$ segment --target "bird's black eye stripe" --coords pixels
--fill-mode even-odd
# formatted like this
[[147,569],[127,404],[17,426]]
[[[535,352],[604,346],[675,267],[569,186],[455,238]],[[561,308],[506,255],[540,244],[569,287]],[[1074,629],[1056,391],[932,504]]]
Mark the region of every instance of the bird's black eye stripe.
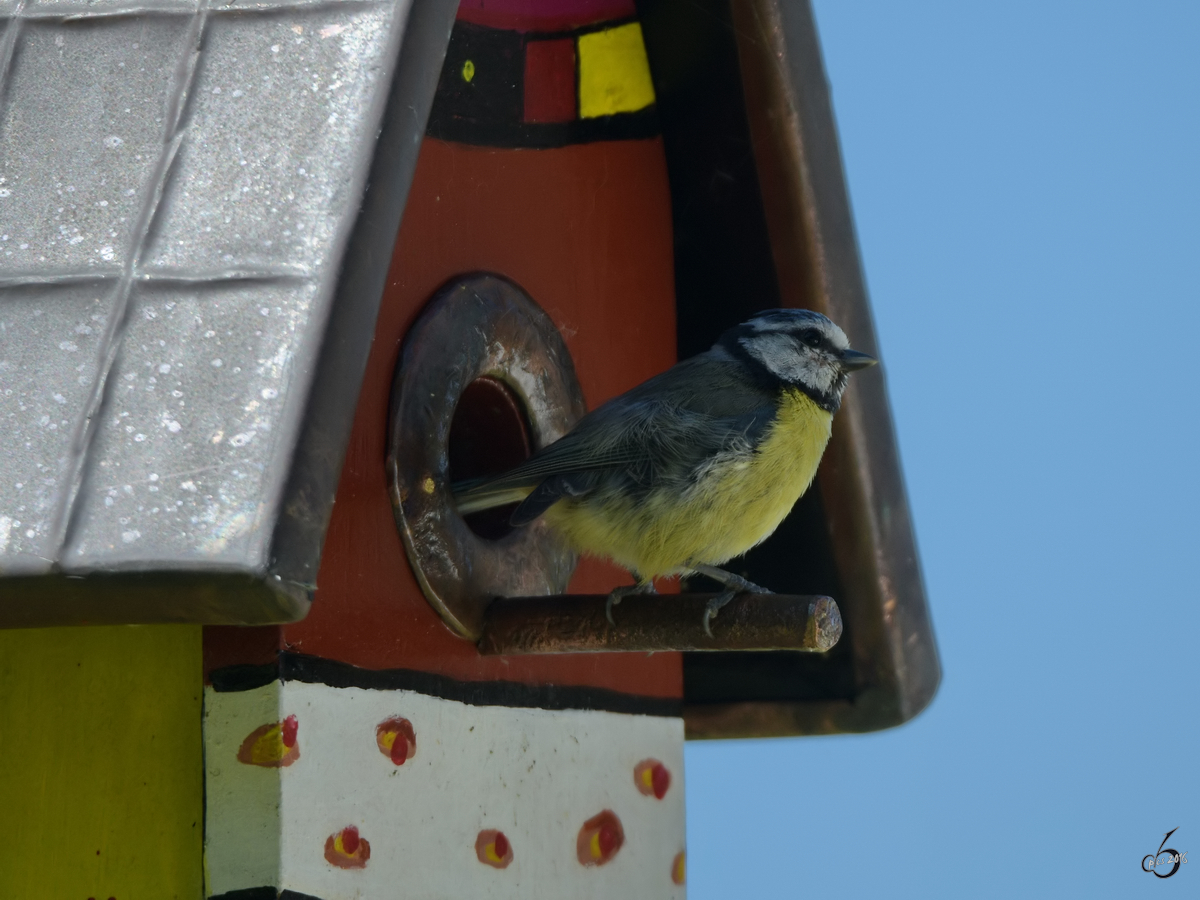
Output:
[[824,345],[824,337],[819,331],[812,329],[807,329],[799,334],[799,340],[808,346],[814,348],[818,348]]

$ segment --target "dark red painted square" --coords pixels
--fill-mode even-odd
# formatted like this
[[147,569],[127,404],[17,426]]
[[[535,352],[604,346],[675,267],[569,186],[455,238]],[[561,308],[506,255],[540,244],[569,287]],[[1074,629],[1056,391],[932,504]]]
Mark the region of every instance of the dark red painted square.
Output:
[[576,82],[575,43],[573,38],[531,41],[526,45],[524,88],[524,122],[566,122],[576,119]]

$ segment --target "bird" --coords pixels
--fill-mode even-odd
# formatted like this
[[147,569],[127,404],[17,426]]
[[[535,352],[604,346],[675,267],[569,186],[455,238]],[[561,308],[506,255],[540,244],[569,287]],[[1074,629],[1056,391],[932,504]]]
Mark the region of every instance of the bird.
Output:
[[541,518],[576,551],[615,562],[632,574],[635,584],[614,588],[605,607],[611,623],[613,607],[626,595],[655,592],[654,578],[698,574],[714,579],[725,588],[706,605],[703,626],[711,637],[711,619],[740,592],[771,592],[720,566],[769,538],[814,479],[850,374],[875,364],[874,356],[852,349],[844,331],[821,313],[802,309],[770,309],[724,332],[710,349],[682,361],[586,414],[564,435],[507,472],[451,485],[460,515],[516,503],[509,524],[519,528]]

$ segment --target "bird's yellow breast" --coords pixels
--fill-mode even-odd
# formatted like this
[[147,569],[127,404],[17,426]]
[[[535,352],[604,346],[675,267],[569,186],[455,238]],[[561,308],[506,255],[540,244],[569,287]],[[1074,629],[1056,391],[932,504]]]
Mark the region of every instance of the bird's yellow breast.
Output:
[[579,550],[608,558],[644,577],[674,574],[696,564],[718,565],[760,543],[774,531],[812,481],[831,433],[832,415],[798,390],[784,393],[775,419],[757,446],[713,460],[691,488],[675,496],[659,489],[638,503],[631,498],[610,498],[603,503],[564,500],[546,512],[547,520]]

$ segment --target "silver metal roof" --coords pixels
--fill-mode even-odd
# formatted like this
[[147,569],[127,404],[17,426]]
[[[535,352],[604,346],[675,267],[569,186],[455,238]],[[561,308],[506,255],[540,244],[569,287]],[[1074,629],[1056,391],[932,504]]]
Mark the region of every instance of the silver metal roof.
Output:
[[[329,0],[325,2],[178,2],[174,0],[0,1],[0,583],[113,572],[222,571],[270,581],[282,611],[176,609],[169,617],[250,622],[302,614],[313,572],[272,573],[281,509],[305,422],[331,309],[348,287],[342,260],[355,227],[409,12],[410,0]],[[21,599],[0,585],[0,623],[147,618],[143,613],[82,611],[11,611]],[[434,85],[421,83],[418,97],[394,98],[421,121],[403,127],[401,147],[418,142]],[[416,150],[399,160],[387,207],[397,223]],[[309,510],[322,532],[337,473],[322,472],[323,495]],[[358,387],[352,365],[339,400],[352,408]],[[355,340],[371,340],[360,308]],[[417,64],[436,78],[441,56]],[[453,8],[433,30],[448,36]],[[371,322],[379,291],[364,307]],[[323,467],[341,469],[338,454]]]

